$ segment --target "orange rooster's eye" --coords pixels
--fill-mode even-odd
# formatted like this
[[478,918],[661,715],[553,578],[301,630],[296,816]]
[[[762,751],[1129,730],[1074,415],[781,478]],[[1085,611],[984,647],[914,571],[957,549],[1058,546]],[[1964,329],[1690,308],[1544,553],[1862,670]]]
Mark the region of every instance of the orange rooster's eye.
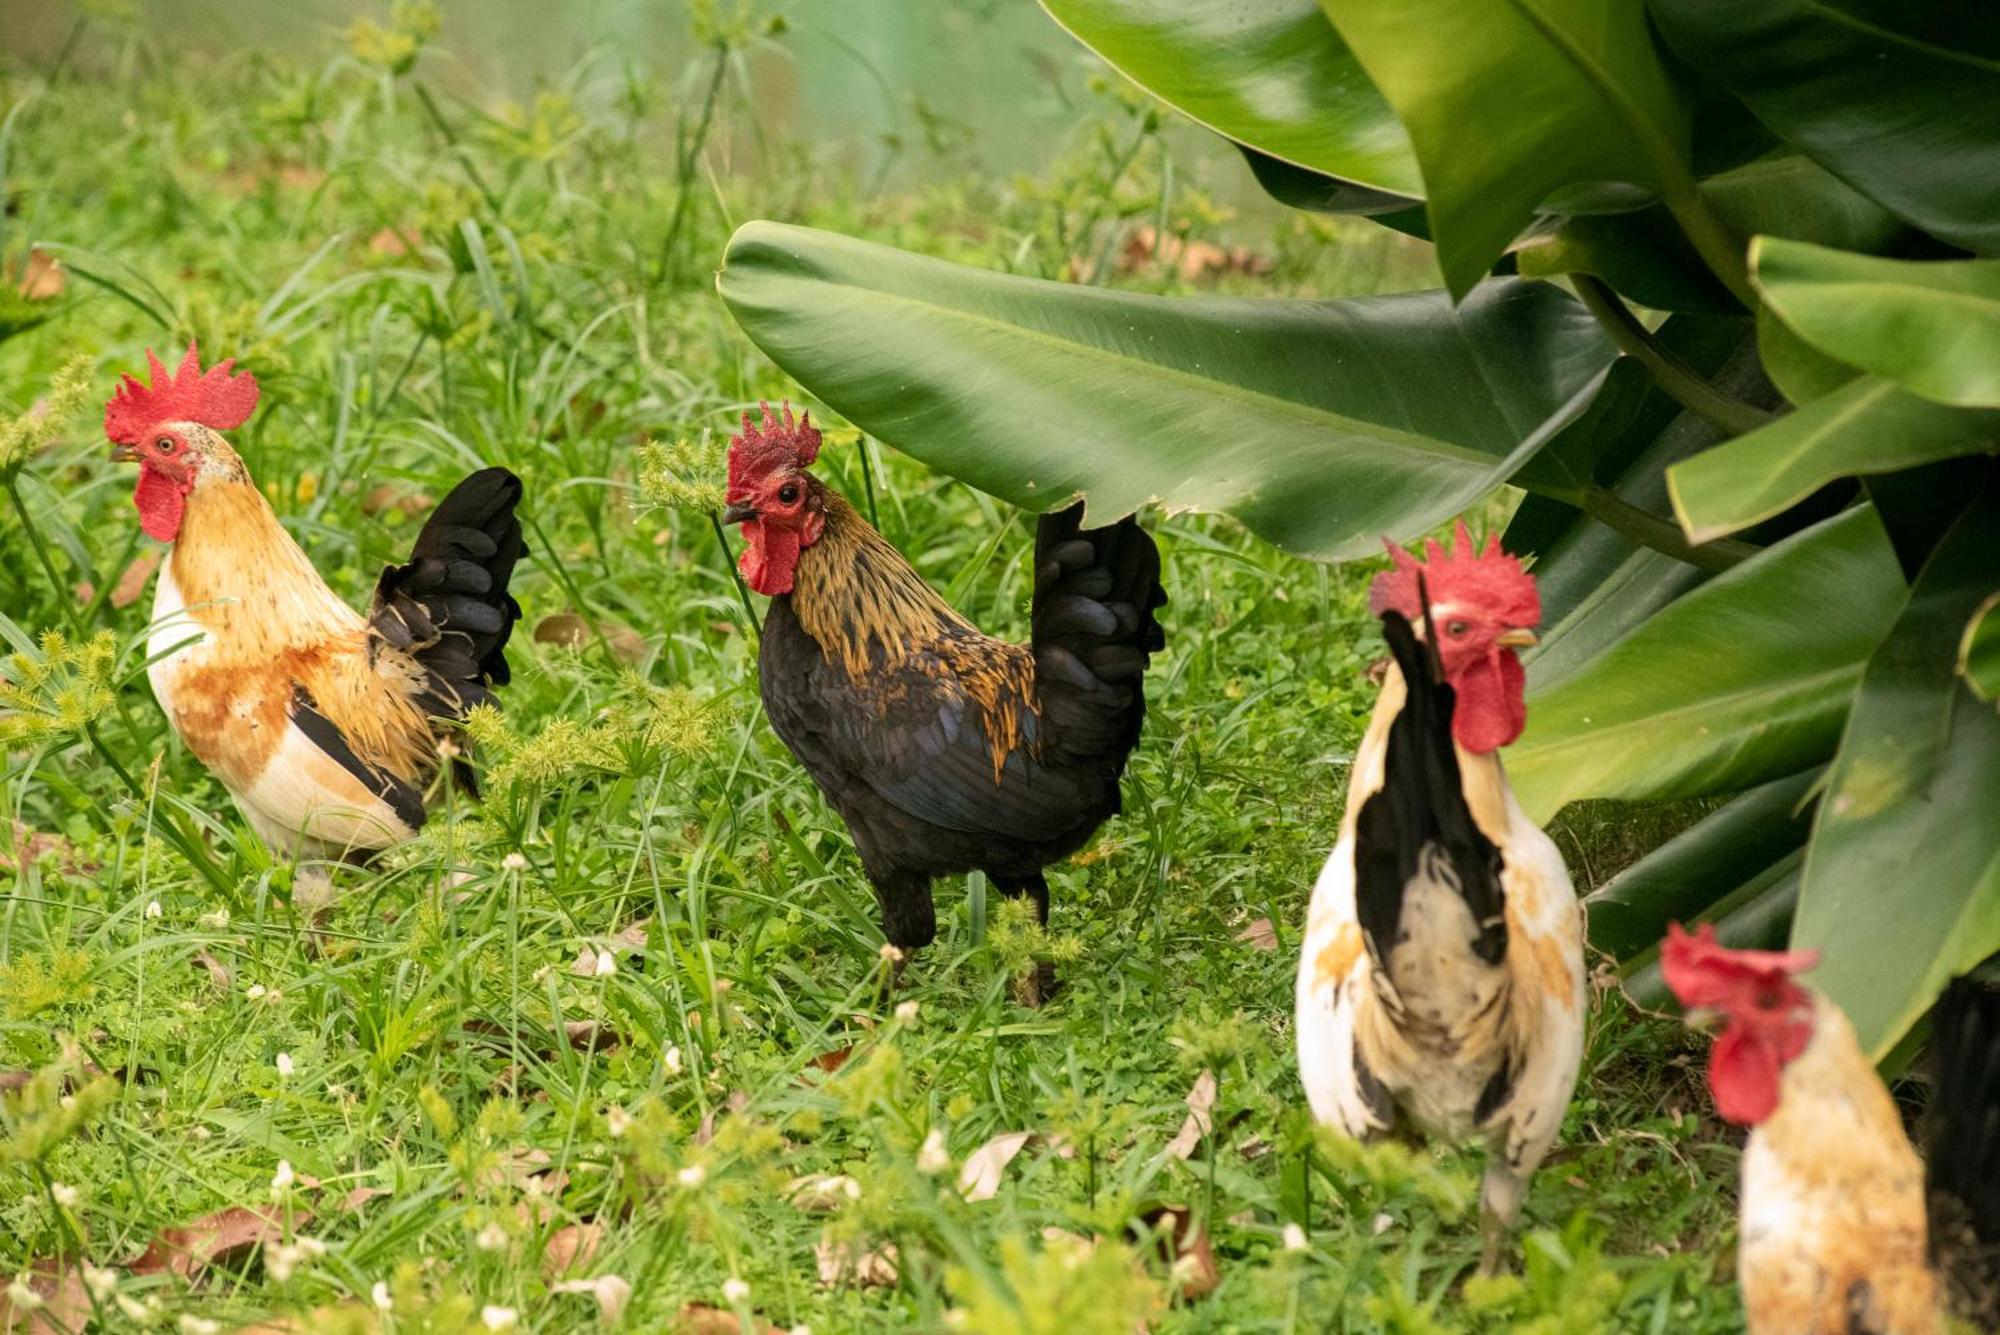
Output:
[[797,501],[799,494],[799,488],[793,484],[787,484],[780,489],[778,496],[781,503],[789,505]]

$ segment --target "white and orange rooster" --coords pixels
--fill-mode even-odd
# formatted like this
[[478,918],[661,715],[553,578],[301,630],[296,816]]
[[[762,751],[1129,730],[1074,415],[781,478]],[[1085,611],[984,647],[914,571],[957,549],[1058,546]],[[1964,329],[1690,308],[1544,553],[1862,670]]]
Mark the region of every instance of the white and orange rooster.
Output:
[[1318,1121],[1364,1141],[1404,1128],[1446,1141],[1482,1141],[1488,1152],[1481,1196],[1484,1273],[1496,1271],[1531,1175],[1557,1136],[1581,1063],[1586,1008],[1581,914],[1565,865],[1553,842],[1525,816],[1512,795],[1497,754],[1525,726],[1524,673],[1515,650],[1533,644],[1540,603],[1531,577],[1491,539],[1481,551],[1460,522],[1450,551],[1431,541],[1423,561],[1389,543],[1394,568],[1377,577],[1369,598],[1394,659],[1354,763],[1340,835],[1313,892],[1297,984],[1297,1056],[1310,1105]]
[[148,648],[150,684],[182,742],[225,784],[257,834],[276,852],[294,857],[357,859],[410,838],[425,821],[427,787],[437,774],[453,723],[509,676],[503,649],[519,611],[507,585],[524,547],[516,509],[520,480],[500,467],[473,473],[445,498],[419,533],[410,562],[384,570],[366,618],[331,592],[220,434],[247,421],[259,398],[255,379],[226,361],[204,373],[192,343],[179,370],[169,373],[149,351],[150,385],[126,376],[105,409],[105,429],[116,458],[140,465],[134,500],[145,533],[173,546],[159,571]]
[[1707,1078],[1720,1116],[1750,1130],[1742,1162],[1738,1271],[1749,1335],[1935,1335],[1953,1307],[1981,1331],[2000,1329],[2000,989],[1969,977],[1954,981],[1933,1015],[1932,1047],[1935,1055],[1930,1182],[1889,1092],[1862,1051],[1842,1009],[1793,977],[1817,963],[1817,953],[1733,950],[1719,944],[1709,923],[1690,935],[1673,923],[1662,951],[1662,976],[1698,1026],[1720,1021]]

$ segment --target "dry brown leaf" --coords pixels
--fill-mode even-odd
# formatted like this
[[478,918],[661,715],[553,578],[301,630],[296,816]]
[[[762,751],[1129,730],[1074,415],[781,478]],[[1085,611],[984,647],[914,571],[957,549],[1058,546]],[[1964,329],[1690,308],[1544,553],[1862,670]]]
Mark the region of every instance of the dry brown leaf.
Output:
[[959,1190],[966,1200],[975,1202],[990,1199],[997,1194],[1006,1167],[1019,1153],[1034,1133],[1027,1131],[1016,1131],[995,1136],[970,1155],[963,1164],[958,1181]]
[[391,1194],[388,1189],[364,1185],[355,1187],[345,1194],[339,1203],[338,1208],[341,1212],[348,1213],[358,1211],[369,1201],[378,1197]]
[[60,295],[66,287],[66,276],[59,262],[55,258],[39,248],[32,248],[22,269],[18,287],[21,296],[29,300],[46,300]]
[[0,871],[16,871],[52,855],[58,856],[58,864],[65,872],[82,869],[74,856],[74,846],[65,838],[59,835],[35,831],[19,820],[12,822],[11,852],[0,848]]
[[1180,1130],[1166,1148],[1166,1153],[1185,1161],[1191,1157],[1201,1140],[1212,1128],[1212,1114],[1217,1095],[1217,1083],[1212,1071],[1203,1070],[1198,1077],[1186,1098],[1189,1114]]
[[410,227],[384,227],[369,238],[368,247],[372,253],[389,257],[399,256],[417,250],[422,242],[418,230]]
[[604,1237],[604,1227],[599,1221],[591,1220],[565,1226],[550,1235],[543,1252],[542,1266],[544,1277],[553,1278],[581,1266],[588,1266],[602,1245]]
[[849,1046],[822,1053],[814,1057],[809,1063],[809,1068],[818,1070],[829,1075],[837,1072],[847,1063],[853,1052],[853,1048]]
[[373,517],[393,510],[408,515],[429,511],[435,503],[431,496],[421,491],[385,482],[370,489],[360,503],[364,514]]
[[[577,613],[561,612],[545,616],[536,624],[533,634],[534,641],[579,650],[586,648],[595,639],[592,624]],[[601,634],[617,657],[627,662],[638,663],[647,656],[647,643],[636,631],[614,622],[600,622],[595,625],[595,634]]]
[[82,1278],[81,1268],[66,1260],[44,1258],[33,1261],[22,1278],[42,1305],[34,1310],[16,1310],[7,1295],[6,1286],[0,1286],[0,1333],[27,1335],[60,1335],[84,1330],[93,1313],[89,1292]]
[[203,949],[196,952],[190,962],[205,970],[212,985],[226,993],[231,987],[233,978],[231,970],[207,950]]
[[619,944],[634,951],[643,951],[647,944],[647,935],[651,918],[635,920],[617,932],[616,940]]
[[1214,1291],[1220,1281],[1219,1270],[1206,1227],[1197,1225],[1190,1209],[1179,1205],[1163,1205],[1140,1216],[1145,1225],[1157,1234],[1163,1254],[1169,1262],[1176,1293],[1183,1300],[1200,1298]]
[[824,1287],[836,1287],[846,1283],[856,1287],[894,1287],[898,1276],[898,1254],[893,1244],[885,1244],[880,1248],[864,1251],[858,1245],[823,1235],[815,1250],[816,1264],[820,1284]]
[[1247,943],[1254,949],[1261,951],[1275,951],[1278,947],[1278,940],[1274,925],[1269,917],[1256,919],[1236,936],[1236,940]]
[[[697,1303],[683,1305],[677,1315],[671,1328],[675,1335],[742,1335],[743,1326],[735,1311]],[[780,1335],[778,1327],[761,1317],[752,1317],[752,1329],[756,1335]]]
[[[135,1276],[167,1272],[190,1279],[199,1271],[210,1266],[235,1268],[256,1248],[284,1238],[288,1225],[287,1213],[274,1206],[232,1206],[182,1227],[162,1230],[129,1268]],[[294,1208],[289,1213],[289,1228],[296,1229],[311,1218],[310,1211]]]
[[150,550],[141,553],[125,568],[113,588],[109,600],[112,607],[122,609],[135,603],[144,593],[148,583],[162,560],[159,550]]
[[498,1155],[482,1167],[475,1176],[475,1185],[485,1189],[513,1188],[517,1190],[525,1189],[530,1179],[549,1171],[552,1160],[547,1151],[538,1147],[530,1148],[515,1146]]

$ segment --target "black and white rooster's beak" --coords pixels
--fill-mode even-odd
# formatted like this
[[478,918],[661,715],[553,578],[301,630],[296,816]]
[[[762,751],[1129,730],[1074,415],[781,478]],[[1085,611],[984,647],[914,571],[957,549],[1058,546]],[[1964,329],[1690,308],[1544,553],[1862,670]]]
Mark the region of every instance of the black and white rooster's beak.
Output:
[[721,521],[724,525],[735,525],[757,518],[757,511],[753,504],[741,503],[729,503],[722,512]]
[[1538,642],[1538,638],[1533,631],[1526,628],[1514,628],[1503,632],[1495,641],[1498,646],[1510,648],[1523,649],[1535,646]]

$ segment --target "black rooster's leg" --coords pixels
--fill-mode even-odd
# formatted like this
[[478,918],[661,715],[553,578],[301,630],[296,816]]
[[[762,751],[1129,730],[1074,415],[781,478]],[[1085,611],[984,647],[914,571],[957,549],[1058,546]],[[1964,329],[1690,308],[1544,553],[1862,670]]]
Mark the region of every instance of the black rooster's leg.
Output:
[[931,943],[936,935],[936,920],[929,878],[921,875],[897,872],[871,878],[881,915],[884,934],[890,944],[906,955]]
[[[1038,871],[1024,877],[1008,877],[989,874],[995,886],[1001,893],[1010,897],[1027,897],[1035,904],[1038,924],[1046,930],[1050,914],[1050,892],[1044,875]],[[1022,982],[1021,991],[1024,1004],[1037,1007],[1054,996],[1058,986],[1051,961],[1038,961],[1034,970]]]

